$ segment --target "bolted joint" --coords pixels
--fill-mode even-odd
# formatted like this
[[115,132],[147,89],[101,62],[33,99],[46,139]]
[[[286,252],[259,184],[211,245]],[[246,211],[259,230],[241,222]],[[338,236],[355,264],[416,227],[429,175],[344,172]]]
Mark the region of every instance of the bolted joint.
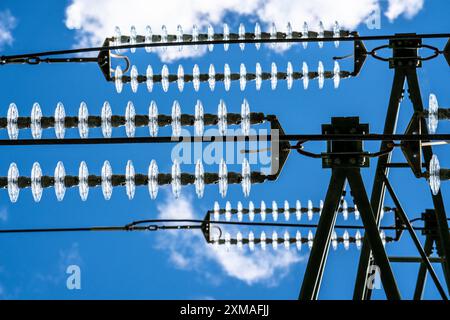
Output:
[[[327,151],[321,154],[322,158],[322,164],[323,168],[332,168],[341,167],[354,168],[369,167],[369,160],[368,153],[363,150],[363,141],[327,141]],[[333,117],[331,123],[322,125],[322,134],[326,134],[330,135],[335,134],[367,134],[369,130],[368,124],[359,124],[359,117]]]

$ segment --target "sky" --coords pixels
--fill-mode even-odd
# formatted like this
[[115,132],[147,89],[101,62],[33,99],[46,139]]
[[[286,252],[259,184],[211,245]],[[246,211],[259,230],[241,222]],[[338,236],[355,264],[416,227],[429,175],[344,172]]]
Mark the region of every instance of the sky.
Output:
[[[299,253],[295,249],[261,250],[216,250],[207,244],[199,230],[182,231],[41,234],[0,236],[0,299],[297,299],[309,253],[305,245]],[[112,36],[117,24],[125,35],[133,24],[140,34],[148,24],[156,35],[164,23],[172,34],[179,23],[187,33],[195,23],[204,32],[210,22],[218,32],[225,21],[235,33],[241,21],[251,31],[258,20],[263,30],[268,30],[273,21],[281,32],[288,21],[298,31],[306,20],[314,31],[322,19],[327,29],[337,20],[344,29],[356,30],[362,35],[390,34],[404,32],[428,33],[448,31],[448,1],[402,0],[289,1],[285,0],[217,1],[198,0],[180,1],[91,1],[83,0],[35,2],[0,0],[0,55],[70,48],[101,44],[104,38]],[[248,100],[252,112],[276,114],[286,133],[320,133],[321,124],[329,123],[332,116],[359,116],[362,123],[369,123],[371,132],[382,133],[393,73],[384,62],[368,59],[359,77],[341,80],[339,89],[334,89],[332,81],[326,80],[323,90],[318,89],[317,80],[311,80],[307,91],[303,89],[301,81],[295,81],[291,90],[287,90],[285,81],[280,81],[275,91],[266,80],[258,92],[250,81],[245,91],[240,91],[238,83],[233,82],[230,91],[226,92],[220,82],[212,94],[205,82],[196,93],[188,83],[181,94],[173,83],[166,94],[157,84],[150,94],[142,84],[134,94],[127,84],[119,95],[113,84],[106,82],[96,64],[17,66],[0,67],[0,115],[5,118],[10,102],[16,103],[20,115],[29,115],[34,102],[39,102],[44,115],[52,115],[58,101],[63,101],[67,115],[76,115],[81,101],[86,102],[91,115],[99,115],[104,101],[109,101],[114,114],[124,114],[127,101],[133,101],[137,114],[146,114],[151,100],[156,101],[160,114],[170,114],[173,101],[178,100],[184,113],[193,113],[197,99],[201,100],[207,113],[216,113],[220,98],[225,101],[229,112],[239,112],[244,98]],[[157,200],[151,200],[146,187],[137,187],[134,200],[128,200],[124,187],[114,188],[110,201],[103,200],[101,188],[90,188],[88,201],[81,202],[77,188],[67,189],[64,200],[57,202],[53,188],[45,189],[40,203],[34,203],[30,189],[22,190],[17,203],[10,203],[7,190],[0,190],[0,229],[25,228],[122,225],[134,220],[160,218],[201,218],[218,202],[223,208],[228,200],[234,208],[240,200],[246,208],[250,199],[257,207],[263,199],[269,207],[274,200],[280,208],[287,199],[292,206],[298,198],[304,207],[310,198],[316,206],[326,193],[330,172],[321,168],[321,161],[292,153],[277,181],[252,186],[250,196],[245,199],[240,186],[230,184],[226,198],[220,198],[217,185],[206,186],[204,198],[197,199],[194,186],[183,186],[180,199],[173,198],[170,186],[160,188]],[[289,48],[264,46],[258,51],[248,43],[242,52],[236,44],[226,52],[216,45],[212,53],[201,47],[198,51],[178,49],[148,53],[139,48],[135,54],[127,53],[142,73],[149,63],[158,74],[164,62],[174,74],[181,63],[188,74],[196,63],[204,73],[212,62],[219,72],[227,62],[235,73],[243,62],[251,73],[257,60],[266,72],[274,61],[282,72],[291,61],[296,72],[305,60],[311,70],[316,70],[320,59],[328,71],[333,69],[333,56],[342,56],[352,52],[351,44],[342,43],[337,50],[330,42],[322,49],[311,43],[305,51],[300,44]],[[0,176],[6,176],[9,164],[15,161],[22,175],[29,176],[34,162],[38,160],[45,175],[52,175],[58,161],[63,161],[67,174],[77,175],[79,163],[86,160],[90,173],[99,175],[104,161],[110,161],[114,173],[123,174],[128,160],[132,160],[137,172],[146,174],[151,160],[157,160],[160,172],[170,173],[174,145],[106,145],[88,146],[3,147],[0,159]],[[324,299],[351,299],[360,254],[354,244],[346,251],[341,244],[337,251],[330,250],[319,298]],[[391,170],[391,181],[409,217],[414,218],[432,205],[428,184],[422,179],[417,181],[408,169]],[[430,93],[435,93],[444,107],[448,100],[448,69],[444,59],[440,57],[425,63],[418,73],[425,107]],[[418,265],[392,264],[402,297],[412,298]],[[389,255],[418,255],[406,233],[399,243],[385,245]],[[81,271],[81,290],[69,290],[66,285],[67,267],[77,265]],[[404,132],[413,112],[409,99],[403,99],[397,132]],[[444,167],[448,162],[449,149],[441,146],[434,149]],[[370,169],[363,169],[363,178],[370,193],[375,160]],[[428,299],[440,298],[433,284],[428,280],[424,297]],[[380,12],[379,29],[365,22],[375,13]],[[325,149],[325,143],[308,143],[308,149],[319,153]],[[194,172],[194,161],[180,165],[183,172]],[[341,70],[352,70],[352,60],[340,61]],[[360,224],[352,215],[347,222],[339,215],[337,223]],[[149,136],[148,128],[136,128],[136,136]],[[113,137],[125,137],[125,129],[113,129]],[[228,163],[228,171],[241,171],[239,163]],[[55,138],[54,130],[48,129],[43,131],[43,138]],[[217,173],[218,163],[205,166],[205,171]],[[386,213],[382,225],[392,225],[392,214]],[[385,299],[381,288],[374,291],[373,299]],[[78,137],[77,129],[67,129],[65,137]],[[90,129],[89,137],[101,137],[101,129]],[[439,123],[438,132],[448,132],[449,124]],[[31,138],[30,130],[21,130],[19,138]],[[378,143],[366,143],[368,151],[378,150]],[[394,154],[394,161],[405,161],[398,149]],[[170,127],[160,129],[159,135],[171,135]],[[429,40],[442,49],[446,41]],[[442,183],[443,196],[448,195],[449,185]],[[0,130],[0,140],[9,138],[5,130]],[[437,275],[442,279],[441,266],[436,266]],[[382,43],[374,42],[367,45],[369,49]],[[386,205],[391,206],[393,201],[387,196]],[[254,164],[253,170],[261,168],[261,164]],[[309,229],[301,229],[305,237]],[[444,204],[450,205],[448,196]]]

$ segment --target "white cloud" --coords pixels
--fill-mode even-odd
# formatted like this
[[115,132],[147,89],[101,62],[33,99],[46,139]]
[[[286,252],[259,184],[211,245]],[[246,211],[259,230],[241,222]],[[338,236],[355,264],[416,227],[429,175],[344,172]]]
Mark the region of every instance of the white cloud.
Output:
[[5,222],[8,220],[8,212],[6,208],[1,208],[0,211],[0,221]]
[[36,275],[36,279],[45,283],[49,283],[57,285],[65,281],[67,277],[66,271],[68,266],[73,265],[77,265],[81,267],[83,265],[83,261],[80,252],[78,243],[74,241],[69,248],[61,249],[58,254],[58,259],[54,269],[49,272],[43,273],[39,271]]
[[329,27],[336,21],[346,28],[350,29],[354,29],[368,17],[379,5],[378,0],[343,0],[339,1],[329,0],[299,1],[283,0],[266,0],[263,6],[258,7],[257,15],[261,21],[267,23],[274,22],[283,29],[288,21],[293,22],[293,27],[299,30],[304,21],[308,22],[312,29],[319,24],[319,21],[323,21],[325,26]]
[[401,15],[408,17],[406,18],[411,18],[417,14],[423,7],[424,3],[424,0],[389,0],[388,8],[385,14],[391,22],[392,21]]
[[[169,0],[164,2],[153,0],[132,0],[128,1],[116,0],[73,0],[66,10],[66,27],[78,30],[78,44],[84,46],[101,44],[106,36],[112,36],[115,26],[119,26],[125,35],[133,24],[142,33],[147,25],[151,26],[155,33],[159,33],[161,26],[166,25],[169,32],[174,33],[178,24],[182,25],[186,31],[190,31],[194,23],[203,29],[208,23],[217,24],[221,21],[226,12],[231,11],[240,14],[248,15],[256,10],[259,0],[244,1],[236,0],[217,1],[203,0],[183,0],[177,1]],[[160,52],[163,59],[168,61],[185,56],[196,56],[205,51],[184,50],[180,53],[176,48],[170,48],[164,53]]]
[[60,250],[59,253],[59,269],[64,270],[70,265],[80,265],[83,263],[79,248],[79,244],[77,242],[73,242],[75,243],[72,243],[70,248],[64,250]]
[[[264,283],[270,285],[276,285],[277,281],[284,277],[294,263],[300,262],[302,258],[298,253],[293,250],[288,251],[284,250],[275,251],[271,250],[264,251],[260,250],[256,250],[253,252],[235,249],[228,251],[223,248],[213,249],[212,246],[207,244],[200,230],[182,231],[174,230],[160,235],[158,247],[169,252],[170,261],[176,268],[185,269],[206,273],[205,266],[208,263],[215,262],[227,276],[241,280],[250,285],[256,283]],[[197,219],[201,215],[195,214],[191,203],[188,199],[182,198],[175,201],[171,198],[158,207],[159,214],[159,218],[164,219]],[[214,278],[209,275],[209,278]]]
[[12,30],[15,28],[16,24],[16,19],[11,13],[9,10],[3,10],[5,11],[0,11],[0,49],[1,49],[6,45],[10,45],[12,44],[14,39],[13,40]]
[[[129,28],[133,25],[142,33],[146,25],[150,25],[155,33],[159,33],[161,26],[166,25],[171,33],[175,32],[177,25],[183,26],[185,32],[189,32],[193,24],[197,24],[203,31],[209,23],[221,28],[224,16],[228,13],[238,16],[246,16],[253,20],[258,20],[265,26],[274,21],[280,30],[285,27],[288,21],[293,22],[293,27],[298,31],[303,21],[307,21],[312,27],[317,25],[321,19],[328,28],[337,20],[344,27],[348,29],[354,29],[368,18],[374,11],[379,9],[381,0],[287,0],[224,0],[220,1],[202,0],[130,0],[126,1],[118,0],[73,0],[66,10],[66,27],[77,30],[78,45],[82,46],[95,45],[100,45],[107,36],[112,36],[115,25],[120,27],[124,34],[128,33]],[[422,8],[424,0],[390,0],[386,16],[392,20],[403,14],[407,17],[412,17]],[[200,56],[205,50],[196,51],[189,49],[178,52],[177,48],[169,48],[168,52],[157,51],[163,61],[169,61],[184,57]]]

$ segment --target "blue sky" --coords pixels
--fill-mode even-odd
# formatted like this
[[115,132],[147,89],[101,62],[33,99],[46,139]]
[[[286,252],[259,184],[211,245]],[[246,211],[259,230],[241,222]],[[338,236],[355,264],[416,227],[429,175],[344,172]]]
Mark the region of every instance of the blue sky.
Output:
[[[79,233],[1,236],[0,245],[0,298],[39,299],[105,299],[297,299],[309,251],[305,246],[299,253],[282,249],[263,252],[215,252],[193,231],[189,233]],[[275,91],[270,90],[270,82],[265,82],[258,93],[251,82],[243,93],[236,82],[228,93],[219,82],[212,94],[204,83],[196,94],[189,83],[180,94],[173,83],[167,94],[158,87],[150,94],[142,84],[135,95],[127,85],[120,95],[115,92],[114,85],[106,82],[95,64],[76,65],[8,66],[0,67],[0,114],[4,117],[11,102],[16,102],[20,115],[29,115],[33,102],[39,102],[45,115],[53,114],[57,101],[63,101],[68,115],[76,115],[81,101],[86,101],[91,115],[98,115],[105,99],[111,103],[113,114],[124,114],[127,101],[132,100],[139,114],[146,113],[151,100],[156,100],[160,113],[170,114],[173,100],[178,99],[184,113],[193,113],[196,100],[201,98],[206,112],[215,113],[220,99],[226,101],[229,112],[239,112],[242,99],[247,98],[252,111],[276,114],[287,133],[320,133],[320,124],[329,122],[331,116],[359,116],[362,122],[369,122],[371,132],[381,132],[393,74],[384,63],[369,58],[362,72],[356,79],[342,80],[339,90],[334,89],[331,81],[326,81],[323,90],[318,90],[317,81],[311,81],[308,90],[303,90],[301,82],[296,81],[290,91],[282,80]],[[182,198],[174,200],[169,188],[161,188],[157,200],[151,200],[145,187],[137,188],[134,200],[128,200],[124,188],[115,188],[111,200],[105,202],[100,188],[90,190],[88,202],[81,202],[76,188],[67,190],[64,201],[57,203],[53,188],[46,189],[40,202],[34,203],[30,190],[22,190],[17,203],[11,204],[6,190],[0,191],[0,228],[27,228],[107,225],[122,225],[134,220],[166,216],[200,217],[218,201],[223,207],[228,199],[234,206],[241,200],[245,207],[250,199],[257,205],[263,199],[269,206],[273,199],[281,208],[285,199],[293,205],[298,198],[304,206],[309,198],[317,205],[325,194],[330,172],[322,169],[320,161],[301,157],[292,153],[278,181],[252,186],[250,198],[244,198],[240,186],[229,186],[227,199],[221,199],[216,186],[206,186],[204,199],[196,199],[193,186],[182,188]],[[125,35],[133,23],[142,30],[142,23],[150,23],[156,33],[162,20],[173,33],[177,24],[182,22],[187,32],[194,22],[203,27],[209,19],[219,28],[224,20],[234,32],[242,21],[250,31],[258,19],[265,31],[273,18],[281,28],[288,22],[279,18],[292,15],[300,7],[286,8],[284,1],[262,1],[257,11],[253,6],[258,0],[240,6],[234,1],[205,6],[190,0],[179,16],[166,14],[180,3],[169,1],[166,6],[155,2],[147,6],[156,6],[151,15],[136,10],[142,2],[130,2],[130,14],[119,14],[122,4],[112,0],[101,16],[97,0],[90,9],[84,0],[32,2],[2,0],[0,6],[0,52],[5,55],[43,50],[68,48],[91,43],[112,35],[114,24],[120,25]],[[427,33],[448,31],[449,23],[446,15],[450,5],[445,1],[415,1],[347,1],[347,5],[354,5],[354,14],[337,10],[334,17],[332,1],[322,0],[322,11],[310,1],[292,22],[296,30],[309,15],[313,25],[321,11],[327,24],[337,20],[365,35],[405,32]],[[33,162],[39,161],[45,175],[52,175],[57,162],[63,161],[68,174],[77,174],[79,162],[85,160],[92,174],[99,174],[104,160],[109,160],[115,173],[124,173],[127,160],[132,159],[138,173],[146,173],[151,159],[157,160],[161,172],[171,172],[171,146],[121,145],[122,146],[3,147],[0,162],[1,176],[6,176],[9,164],[15,161],[22,175],[29,176]],[[273,60],[280,70],[285,70],[288,60],[298,72],[304,60],[313,71],[321,59],[327,71],[333,68],[332,56],[349,54],[353,48],[343,43],[336,51],[330,42],[321,50],[311,44],[306,51],[298,45],[282,52],[265,47],[258,51],[248,44],[244,52],[234,45],[226,53],[221,46],[199,57],[160,56],[139,51],[132,57],[141,72],[150,64],[159,71],[165,59],[173,73],[181,62],[187,74],[195,63],[205,72],[211,62],[219,71],[226,62],[236,73],[242,61],[252,73],[257,60],[268,71]],[[341,245],[337,251],[331,251],[320,295],[322,299],[351,298],[359,254],[354,245],[346,252]],[[416,180],[407,168],[391,172],[392,183],[410,218],[417,217],[432,204],[426,180]],[[448,72],[444,58],[429,61],[418,71],[425,106],[432,91],[444,106],[448,100]],[[393,267],[403,297],[411,299],[418,266],[402,264]],[[362,4],[381,7],[381,30],[369,30],[362,21],[366,12]],[[72,264],[80,265],[82,275],[82,290],[66,289],[66,267]],[[388,255],[417,255],[410,239],[406,234],[400,243],[387,245]],[[403,131],[412,113],[412,105],[406,98],[402,103],[398,129]],[[441,160],[441,165],[446,166],[449,153],[447,147],[437,147],[435,151]],[[432,282],[428,281],[424,297],[432,299],[439,297]],[[373,172],[373,168],[362,170],[370,192]],[[325,143],[310,144],[311,150],[324,151]],[[350,60],[343,60],[340,70],[349,70],[352,66]],[[125,136],[124,128],[113,130],[113,137]],[[148,136],[148,128],[138,128],[135,135]],[[448,132],[449,125],[440,122],[438,132]],[[66,131],[66,137],[79,137],[76,129]],[[42,137],[54,138],[54,130],[45,130]],[[393,218],[387,213],[383,225],[393,224]],[[100,129],[91,129],[90,137],[101,136]],[[375,290],[374,298],[384,298],[383,290]],[[20,131],[20,138],[31,137],[29,130]],[[193,165],[182,165],[183,171],[193,172]],[[367,149],[375,151],[379,146],[368,142]],[[403,161],[401,153],[395,152],[394,161]],[[445,41],[428,41],[442,48]],[[160,130],[161,135],[170,135],[170,128]],[[449,186],[443,183],[443,194],[448,195]],[[230,165],[228,170],[241,170],[239,165]],[[212,165],[204,171],[217,171],[217,165]],[[436,266],[437,274],[442,277],[440,266]],[[2,129],[0,139],[8,138]],[[358,223],[350,217],[348,223]]]

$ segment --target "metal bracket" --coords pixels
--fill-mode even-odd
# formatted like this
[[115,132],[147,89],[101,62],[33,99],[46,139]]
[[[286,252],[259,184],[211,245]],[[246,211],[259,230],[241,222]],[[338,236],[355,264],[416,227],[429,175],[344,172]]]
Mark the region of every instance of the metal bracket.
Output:
[[[102,73],[107,81],[111,81],[112,80],[110,71],[111,63],[110,51],[108,50],[103,50],[105,51],[100,51],[98,55],[98,64]],[[103,47],[109,47],[110,43],[109,39],[108,38],[103,42]]]
[[273,181],[277,179],[290,153],[291,149],[290,143],[287,141],[280,141],[276,139],[277,134],[274,134],[274,130],[278,130],[278,135],[285,135],[285,132],[276,116],[271,115],[267,117],[271,124],[271,172],[268,179]]
[[[422,177],[422,141],[402,141],[401,145],[401,149],[404,155],[414,174],[418,178]],[[421,134],[421,121],[417,116],[413,116],[411,119],[405,132],[405,134]]]
[[394,218],[395,219],[396,235],[396,241],[398,241],[400,240],[404,230],[404,225],[396,210]]
[[443,51],[444,56],[449,66],[450,66],[450,37]]
[[201,225],[201,230],[204,237],[207,243],[211,243],[211,239],[210,237],[211,233],[210,226],[211,228],[210,221],[210,212],[208,211],[205,216]]
[[[362,68],[367,57],[367,52],[366,48],[364,44],[361,40],[355,40],[354,43],[354,71],[350,74],[354,77],[357,76],[360,72]],[[357,32],[355,36],[358,36]]]
[[[322,164],[323,168],[337,168],[335,167],[356,168],[369,167],[369,153],[363,150],[363,141],[354,141],[350,142],[346,141],[327,141],[327,152],[322,154]],[[322,134],[367,134],[369,131],[369,124],[359,124],[359,117],[333,117],[331,123],[322,125]]]
[[[393,54],[392,58],[389,58],[389,68],[404,67],[415,67],[417,68],[422,66],[422,63],[418,55],[418,50],[422,43],[422,39],[397,39],[389,41],[389,48],[393,49]],[[407,34],[395,34],[401,36],[412,36],[416,33],[409,33]]]
[[435,210],[431,209],[426,209],[422,214],[422,219],[424,222],[424,228],[422,231],[422,235],[429,236],[431,236],[435,241],[438,240],[437,226],[437,222],[435,214]]
[[439,234],[438,232],[438,228],[436,215],[435,210],[431,209],[426,209],[422,214],[422,219],[424,222],[424,227],[421,234],[427,237],[430,237],[436,245],[436,251],[439,257],[444,257]]

